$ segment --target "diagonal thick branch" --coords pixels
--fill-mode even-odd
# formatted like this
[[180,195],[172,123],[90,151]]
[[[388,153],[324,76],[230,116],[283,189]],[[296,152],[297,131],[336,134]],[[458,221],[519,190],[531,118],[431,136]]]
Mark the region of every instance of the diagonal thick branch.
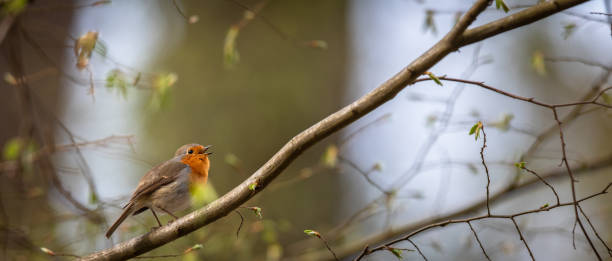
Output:
[[[567,0],[547,1],[501,19],[469,30],[465,30],[491,2],[491,0],[478,0],[445,37],[423,54],[394,76],[361,98],[315,124],[294,137],[252,175],[242,183],[220,198],[210,204],[150,233],[132,239],[114,246],[108,249],[97,252],[83,258],[83,260],[119,260],[126,259],[140,255],[174,240],[211,223],[227,215],[244,203],[268,185],[295,159],[308,148],[370,112],[393,98],[410,83],[450,53],[462,47],[531,23],[587,1],[588,0]],[[248,189],[254,186],[255,190]]]

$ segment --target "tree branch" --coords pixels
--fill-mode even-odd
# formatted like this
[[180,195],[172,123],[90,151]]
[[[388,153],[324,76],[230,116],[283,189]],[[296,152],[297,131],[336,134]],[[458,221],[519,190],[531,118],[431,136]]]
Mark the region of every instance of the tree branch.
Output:
[[327,117],[294,137],[285,145],[249,178],[226,194],[210,204],[150,233],[137,237],[108,249],[97,252],[83,258],[83,260],[113,260],[126,259],[140,255],[174,240],[211,223],[225,216],[248,200],[264,188],[273,180],[295,159],[303,152],[314,144],[367,114],[393,98],[409,84],[451,52],[461,47],[536,21],[573,6],[586,2],[588,0],[562,0],[542,3],[497,21],[463,32],[477,16],[492,1],[488,0],[478,0],[453,28],[448,35],[426,52],[394,76],[372,91],[359,99]]

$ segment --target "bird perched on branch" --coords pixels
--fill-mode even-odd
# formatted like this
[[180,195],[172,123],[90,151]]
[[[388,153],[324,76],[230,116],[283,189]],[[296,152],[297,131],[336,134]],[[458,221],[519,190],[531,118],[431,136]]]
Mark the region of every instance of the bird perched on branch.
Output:
[[106,237],[109,238],[118,227],[130,214],[135,215],[150,209],[160,227],[162,226],[155,211],[160,211],[170,215],[176,219],[178,218],[173,212],[184,210],[190,206],[190,188],[196,185],[204,185],[207,181],[210,164],[208,157],[213,152],[207,152],[211,146],[203,146],[199,144],[186,144],[177,149],[174,158],[160,164],[153,168],[143,176],[139,183],[130,200],[123,208],[124,210],[122,214],[106,232]]

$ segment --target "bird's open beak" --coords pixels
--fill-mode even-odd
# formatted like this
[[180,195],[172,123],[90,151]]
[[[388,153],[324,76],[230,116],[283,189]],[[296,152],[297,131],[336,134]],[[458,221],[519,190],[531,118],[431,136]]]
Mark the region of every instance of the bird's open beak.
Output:
[[211,155],[214,153],[212,152],[208,152],[208,151],[212,146],[213,145],[208,145],[204,147],[205,155]]

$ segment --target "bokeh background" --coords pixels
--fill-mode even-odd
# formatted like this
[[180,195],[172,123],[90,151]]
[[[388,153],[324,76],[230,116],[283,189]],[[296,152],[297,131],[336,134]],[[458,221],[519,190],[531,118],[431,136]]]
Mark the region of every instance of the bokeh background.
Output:
[[[59,181],[55,182],[26,156],[16,169],[10,151],[23,131],[24,109],[19,92],[6,75],[0,91],[1,118],[0,141],[5,151],[1,179],[2,260],[48,259],[41,247],[63,254],[84,255],[144,233],[156,223],[149,213],[128,219],[111,241],[103,236],[145,171],[170,157],[180,145],[193,142],[213,145],[210,185],[199,202],[199,206],[230,190],[251,174],[297,133],[378,86],[439,40],[455,21],[456,12],[468,9],[472,1],[247,1],[38,1],[27,5],[2,43],[3,57],[0,66],[6,73],[15,67],[15,53],[19,53],[32,95],[35,127],[45,130],[27,150],[38,151],[51,141],[60,146],[51,159]],[[534,151],[529,151],[537,136],[556,123],[548,111],[471,86],[425,82],[408,87],[395,98],[358,121],[314,146],[289,166],[276,181],[244,206],[262,208],[263,219],[246,208],[146,255],[173,255],[182,260],[264,260],[332,258],[320,241],[306,236],[303,229],[319,230],[340,253],[368,237],[423,219],[438,217],[483,199],[486,179],[479,161],[481,144],[466,134],[475,122],[483,120],[488,137],[486,155],[492,179],[492,192],[516,181],[532,178],[515,169],[514,162],[525,161],[540,174],[558,170],[561,153],[557,135],[548,136]],[[435,74],[474,79],[513,93],[551,103],[580,100],[594,86],[608,86],[612,53],[609,23],[604,16],[588,15],[591,11],[606,12],[605,1],[591,1],[567,12],[464,48],[450,55],[430,70]],[[576,234],[576,251],[572,247],[573,212],[567,207],[518,219],[538,260],[576,260],[594,257],[580,232]],[[565,128],[571,165],[587,167],[611,158],[612,115],[609,110],[589,110]],[[431,260],[479,260],[484,258],[467,226],[457,224],[420,235],[414,239]],[[473,223],[494,260],[513,260],[529,258],[511,223],[504,219]],[[510,213],[554,203],[551,192],[541,184],[538,188],[516,193],[493,205],[494,212]],[[583,204],[604,241],[610,242],[610,198],[606,195]],[[599,191],[610,181],[612,168],[605,167],[580,175],[579,197]],[[98,33],[97,45],[85,70],[76,68],[75,41],[90,31]],[[505,15],[491,6],[474,24],[480,25]],[[569,182],[553,182],[563,201],[570,200]],[[354,166],[366,171],[374,184],[395,195],[378,201],[385,194],[366,180]],[[74,199],[92,211],[77,208],[56,187],[59,182]],[[576,57],[608,68],[561,61],[558,57]],[[368,260],[395,259],[387,252],[373,255]],[[530,5],[535,1],[507,1],[510,6]],[[419,260],[414,252],[404,252],[404,259]],[[198,243],[204,248],[180,254]],[[79,151],[67,145],[74,141],[81,144]]]

